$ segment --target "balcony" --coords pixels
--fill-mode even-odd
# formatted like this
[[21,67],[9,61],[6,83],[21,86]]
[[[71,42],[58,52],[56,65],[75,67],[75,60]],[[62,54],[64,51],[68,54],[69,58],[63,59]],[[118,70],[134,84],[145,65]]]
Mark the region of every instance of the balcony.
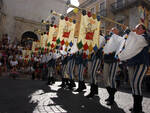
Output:
[[98,16],[101,16],[106,17],[107,15],[107,9],[103,9],[98,12],[97,13]]
[[135,7],[135,6],[140,5],[140,4],[145,6],[146,3],[146,5],[149,9],[150,6],[147,6],[149,4],[146,2],[150,2],[147,0],[120,0],[122,1],[112,3],[111,6],[111,10],[114,14],[115,13],[119,12],[128,8]]
[[83,8],[87,7],[91,4],[97,1],[98,0],[86,0],[86,1],[82,3],[79,7]]

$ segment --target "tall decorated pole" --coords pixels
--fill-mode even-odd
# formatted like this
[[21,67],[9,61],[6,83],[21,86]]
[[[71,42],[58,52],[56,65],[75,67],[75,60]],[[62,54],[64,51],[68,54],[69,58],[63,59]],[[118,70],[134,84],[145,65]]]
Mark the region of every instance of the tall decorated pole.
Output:
[[75,38],[74,39],[75,35],[76,22],[77,21],[71,18],[67,17],[66,17],[61,14],[58,13],[54,11],[51,11],[51,15],[52,14],[56,16],[59,16],[60,17],[59,22],[59,27],[57,39],[56,41],[57,45],[62,46],[59,48],[63,48],[65,47],[67,51],[67,48],[71,48],[73,46]]
[[48,35],[45,31],[45,33],[41,35],[40,41],[41,51],[44,52],[45,50],[46,48],[47,50],[47,43],[48,39]]
[[49,34],[48,43],[47,43],[49,47],[49,49],[54,49],[56,46],[57,36],[59,31],[57,30],[59,30],[57,25],[51,25],[50,27]]
[[23,58],[24,62],[29,62],[27,61],[31,60],[31,50],[22,50]]
[[84,10],[83,9],[81,17],[80,26],[78,41],[79,45],[81,42],[83,45],[83,49],[86,51],[91,45],[94,49],[94,47],[98,47],[99,45],[99,36],[100,32],[99,34],[100,30],[100,17],[96,17],[96,15],[94,14],[89,13],[91,12],[87,12]]
[[67,17],[61,16],[59,22],[59,32],[57,37],[59,37],[56,39],[60,39],[60,42],[62,46],[65,44],[67,46],[73,47],[72,46],[74,42],[74,35],[75,31],[76,21],[71,19]]
[[38,41],[34,41],[32,44],[32,52],[37,53],[40,47],[40,42]]

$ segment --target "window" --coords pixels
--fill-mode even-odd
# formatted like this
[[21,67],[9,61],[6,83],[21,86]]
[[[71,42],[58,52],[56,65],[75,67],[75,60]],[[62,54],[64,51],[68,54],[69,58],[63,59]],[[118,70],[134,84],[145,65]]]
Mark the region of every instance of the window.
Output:
[[105,4],[105,2],[101,2],[103,3],[100,3],[99,10],[99,15],[102,16],[106,16],[107,14],[106,15],[107,12]]
[[103,3],[100,3],[100,11],[105,9],[105,2],[101,2]]
[[119,8],[123,7],[123,0],[117,0],[117,8]]

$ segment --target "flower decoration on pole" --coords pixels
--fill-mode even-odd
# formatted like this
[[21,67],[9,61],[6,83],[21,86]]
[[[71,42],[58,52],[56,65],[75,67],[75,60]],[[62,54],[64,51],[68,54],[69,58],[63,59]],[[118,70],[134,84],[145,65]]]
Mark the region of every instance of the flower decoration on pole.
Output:
[[78,13],[79,9],[78,8],[74,8],[73,12],[76,14]]
[[73,23],[76,24],[76,20],[73,20]]
[[67,17],[65,17],[65,20],[68,21],[70,19]]
[[54,28],[57,28],[57,25],[54,25]]
[[73,21],[70,17],[69,20],[69,22],[72,22]]
[[82,13],[83,16],[87,15],[86,14],[86,10],[83,10]]
[[97,16],[97,20],[100,21],[100,16]]
[[88,14],[88,17],[90,17],[92,16],[91,12],[88,12],[87,16]]
[[92,14],[93,19],[96,19],[97,18],[96,14]]
[[65,18],[63,15],[59,18],[62,20]]

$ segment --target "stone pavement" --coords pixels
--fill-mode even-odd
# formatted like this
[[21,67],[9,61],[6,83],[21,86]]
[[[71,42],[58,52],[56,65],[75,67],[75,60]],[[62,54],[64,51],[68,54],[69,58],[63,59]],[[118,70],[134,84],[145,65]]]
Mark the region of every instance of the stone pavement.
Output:
[[[47,86],[44,81],[34,80],[36,81],[28,80],[24,80],[20,79],[14,80],[6,78],[0,78],[0,113],[130,113],[128,109],[132,106],[132,96],[130,92],[131,91],[120,91],[116,93],[116,101],[115,105],[111,106],[112,107],[106,105],[105,101],[104,101],[107,97],[108,96],[106,90],[100,87],[99,88],[99,94],[92,99],[88,99],[84,96],[89,93],[90,88],[87,83],[87,89],[83,92],[78,94],[69,90],[63,89],[57,86],[61,83],[60,82],[56,82],[55,84],[51,86]],[[147,93],[144,98],[143,104],[144,110],[145,113],[150,113],[150,101],[149,94]]]

